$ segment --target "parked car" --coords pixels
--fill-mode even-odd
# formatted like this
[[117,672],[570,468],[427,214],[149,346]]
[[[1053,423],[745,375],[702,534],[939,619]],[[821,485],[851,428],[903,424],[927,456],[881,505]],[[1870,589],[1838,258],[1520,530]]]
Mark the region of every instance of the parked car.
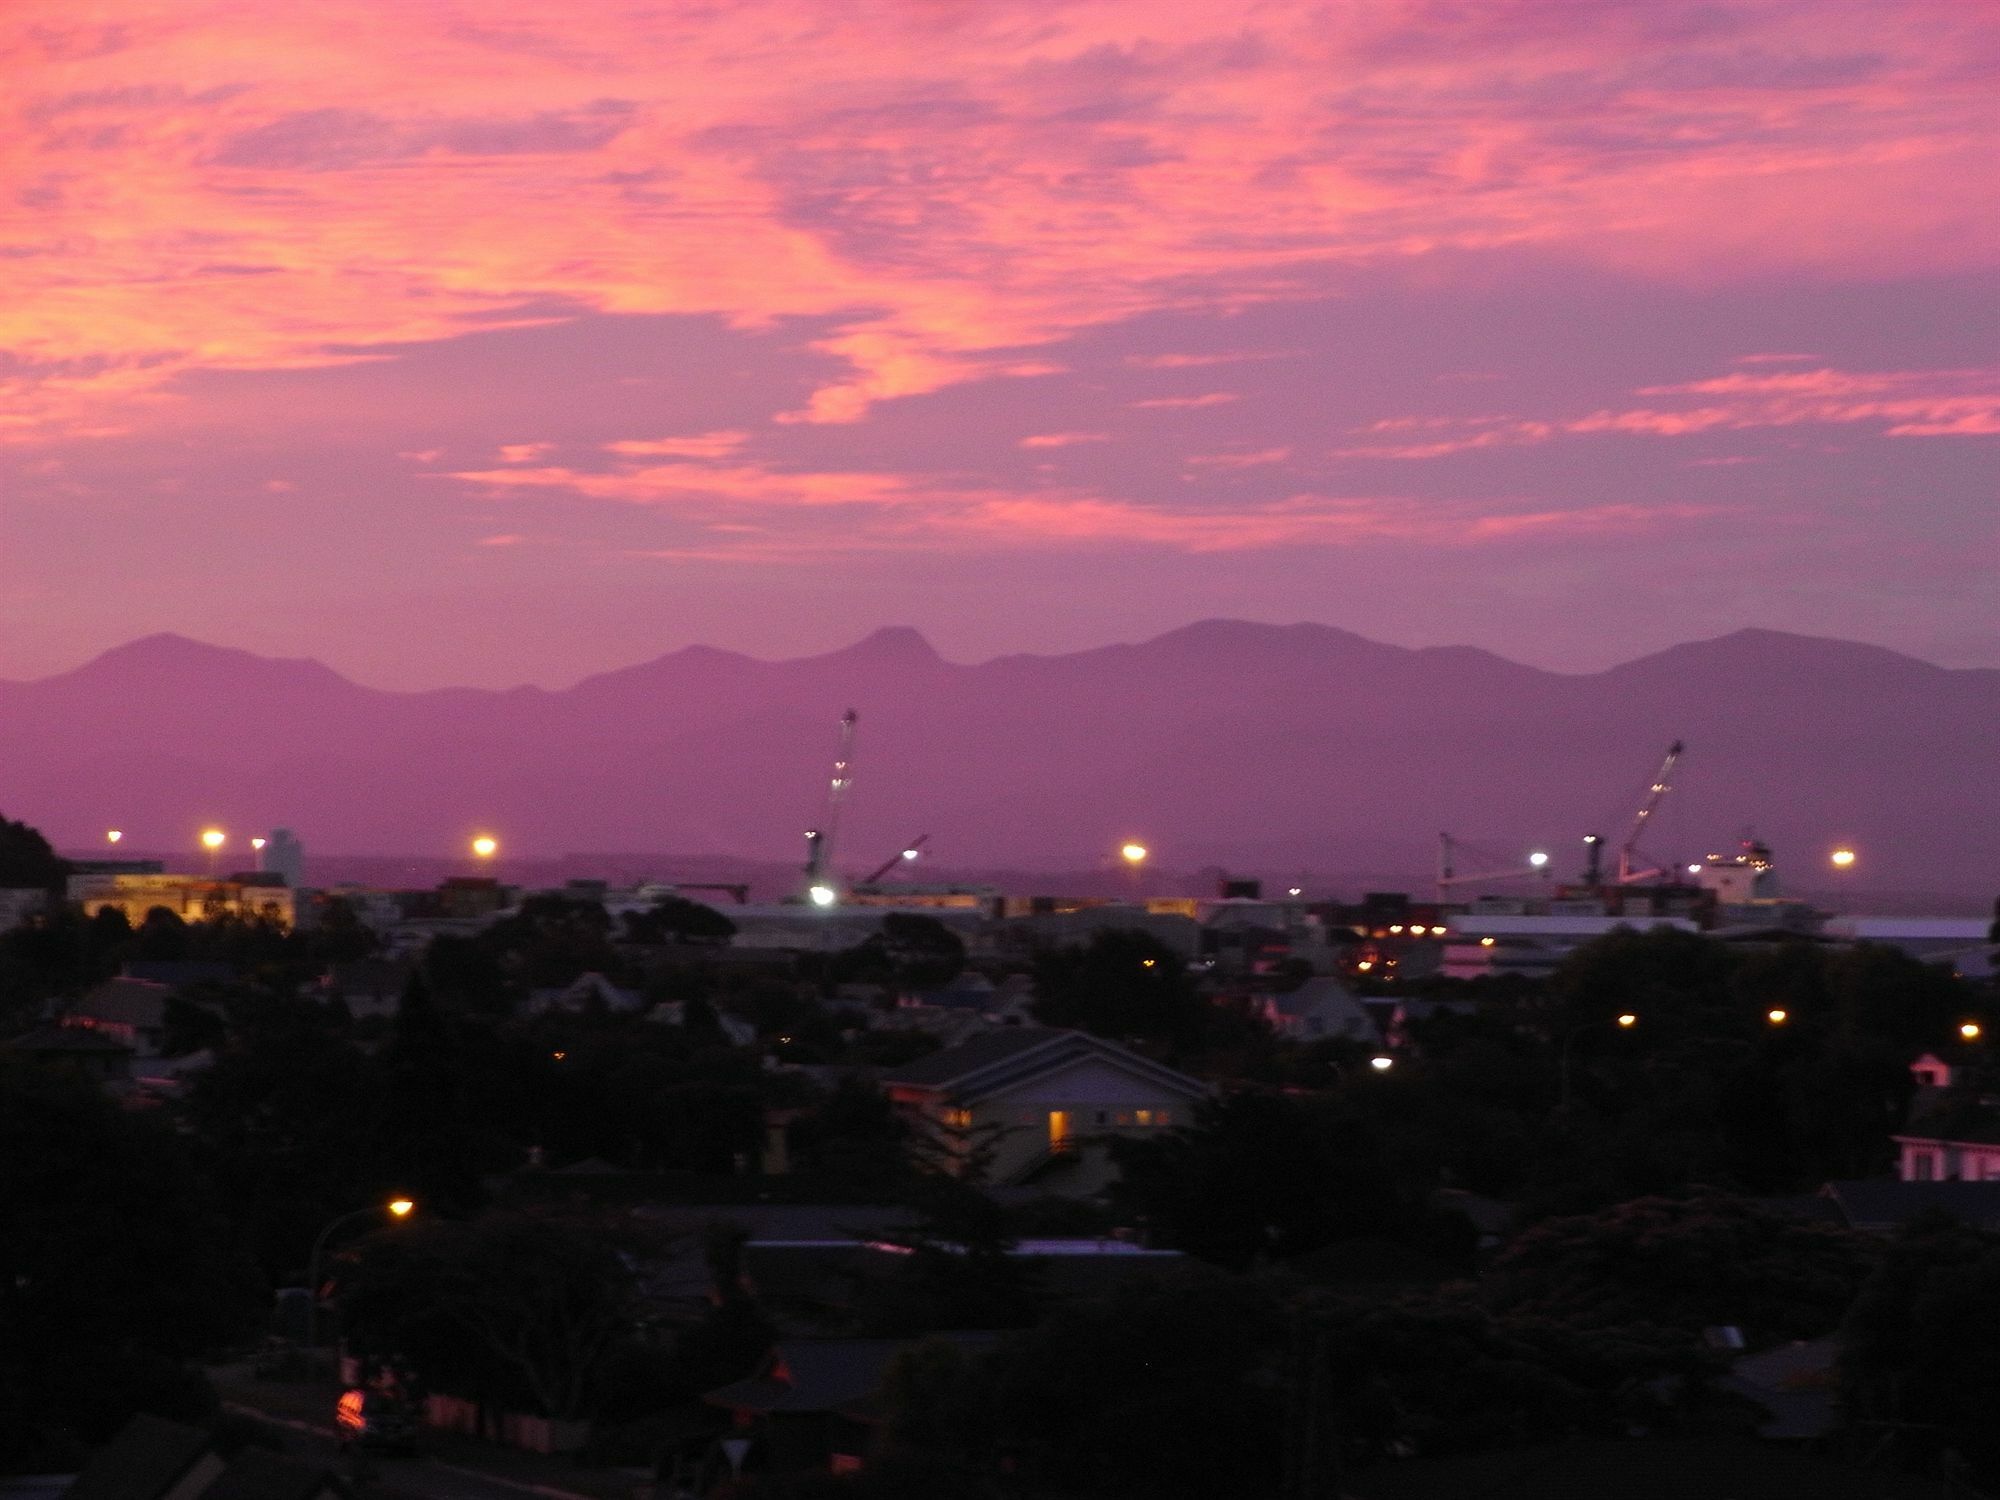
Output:
[[405,1401],[383,1392],[363,1389],[349,1389],[340,1396],[336,1410],[336,1426],[341,1446],[385,1452],[411,1452],[415,1449],[421,1425],[417,1412]]

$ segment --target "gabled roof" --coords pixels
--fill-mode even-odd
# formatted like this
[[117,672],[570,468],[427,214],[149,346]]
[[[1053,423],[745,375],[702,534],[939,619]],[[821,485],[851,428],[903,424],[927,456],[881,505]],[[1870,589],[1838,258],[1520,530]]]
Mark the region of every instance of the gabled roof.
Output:
[[95,1453],[66,1492],[64,1500],[160,1500],[212,1452],[208,1435],[194,1428],[147,1414],[135,1415],[109,1444]]
[[1203,1083],[1122,1046],[1082,1031],[1035,1027],[1001,1027],[926,1056],[886,1069],[881,1081],[888,1087],[913,1087],[972,1101],[1085,1060],[1104,1061],[1191,1097],[1209,1092]]
[[173,993],[169,985],[131,978],[113,978],[99,984],[84,994],[69,1007],[69,1014],[105,1022],[151,1028],[162,1024],[166,1003]]

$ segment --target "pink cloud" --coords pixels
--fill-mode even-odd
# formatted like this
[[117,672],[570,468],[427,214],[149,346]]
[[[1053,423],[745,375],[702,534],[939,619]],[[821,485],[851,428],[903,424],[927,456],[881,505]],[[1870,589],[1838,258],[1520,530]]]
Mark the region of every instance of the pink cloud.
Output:
[[714,431],[695,435],[647,440],[621,440],[604,445],[605,451],[619,455],[700,458],[714,458],[725,457],[740,450],[750,434],[740,429]]
[[1068,447],[1082,444],[1103,442],[1109,439],[1109,434],[1101,432],[1054,432],[1028,435],[1017,440],[1017,446],[1024,449],[1051,449]]
[[1233,403],[1242,399],[1239,393],[1217,391],[1193,396],[1160,397],[1141,399],[1126,404],[1133,409],[1186,409],[1211,407]]
[[1678,408],[1644,407],[1600,410],[1569,419],[1537,420],[1502,417],[1385,419],[1369,425],[1361,435],[1373,438],[1404,432],[1435,432],[1435,439],[1420,442],[1368,441],[1334,450],[1333,456],[1423,460],[1484,448],[1539,444],[1563,437],[1615,433],[1677,438],[1716,431],[1818,424],[1877,423],[1887,437],[1960,437],[2000,433],[2000,370],[1928,370],[1861,372],[1819,370],[1768,374],[1737,373],[1691,382],[1643,387],[1633,394],[1645,396],[1701,396],[1705,403]]

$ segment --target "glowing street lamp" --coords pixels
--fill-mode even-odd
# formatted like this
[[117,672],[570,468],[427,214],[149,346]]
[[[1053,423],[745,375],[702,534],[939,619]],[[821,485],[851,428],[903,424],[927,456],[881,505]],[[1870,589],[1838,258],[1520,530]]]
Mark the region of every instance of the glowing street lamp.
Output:
[[1766,1012],[1765,1018],[1770,1025],[1777,1026],[1783,1026],[1789,1019],[1789,1012],[1782,1008],[1772,1008]]
[[1548,865],[1551,856],[1545,851],[1537,850],[1530,853],[1528,857],[1528,863],[1536,869],[1540,869]]
[[807,893],[810,900],[814,905],[823,908],[831,907],[837,901],[837,891],[827,884],[815,884],[809,888]]
[[226,841],[226,835],[221,829],[210,828],[203,831],[200,836],[200,841],[207,852],[207,870],[212,879],[216,873],[218,856]]
[[473,838],[470,845],[471,851],[476,858],[482,861],[491,861],[497,854],[499,847],[497,839],[489,835],[480,835]]
[[1136,868],[1147,858],[1149,851],[1145,845],[1135,842],[1127,842],[1120,848],[1120,856],[1127,864]]
[[1963,1040],[1969,1042],[1978,1040],[1983,1034],[1983,1028],[1978,1022],[1968,1021],[1961,1024],[1958,1028],[1958,1033]]
[[1369,1067],[1378,1073],[1385,1073],[1394,1067],[1394,1058],[1388,1055],[1377,1055],[1370,1058]]
[[122,830],[113,829],[107,831],[106,836],[107,842],[114,845],[120,842],[124,836]]
[[1856,863],[1857,856],[1854,849],[1843,847],[1833,851],[1829,857],[1832,865],[1838,869],[1848,869]]

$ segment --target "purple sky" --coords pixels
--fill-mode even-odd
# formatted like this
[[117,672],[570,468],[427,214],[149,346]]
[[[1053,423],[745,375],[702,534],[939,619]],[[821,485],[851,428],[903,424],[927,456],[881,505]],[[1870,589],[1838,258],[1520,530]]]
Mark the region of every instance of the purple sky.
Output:
[[698,641],[779,657],[831,649],[887,622],[915,624],[954,660],[1140,638],[1204,616],[1321,621],[1405,645],[1474,642],[1536,665],[1579,671],[1748,624],[1873,641],[1947,665],[2000,666],[1995,142],[2000,12],[1961,0],[1386,0],[1361,7],[889,0],[867,5],[358,0],[291,7],[237,0],[11,0],[0,29],[0,678],[39,677],[159,629],[327,663],[373,686],[556,684]]

